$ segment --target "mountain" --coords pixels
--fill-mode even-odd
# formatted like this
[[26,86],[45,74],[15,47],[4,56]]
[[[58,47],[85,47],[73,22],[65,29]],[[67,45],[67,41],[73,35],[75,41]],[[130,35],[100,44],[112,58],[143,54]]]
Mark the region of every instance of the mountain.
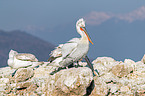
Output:
[[38,59],[40,61],[46,61],[49,57],[50,51],[54,49],[54,45],[48,42],[42,40],[37,37],[31,35],[25,32],[24,32],[17,30],[9,32],[6,32],[2,30],[0,30],[0,67],[7,66],[7,62],[9,51],[12,49],[22,53],[31,53],[35,55]]

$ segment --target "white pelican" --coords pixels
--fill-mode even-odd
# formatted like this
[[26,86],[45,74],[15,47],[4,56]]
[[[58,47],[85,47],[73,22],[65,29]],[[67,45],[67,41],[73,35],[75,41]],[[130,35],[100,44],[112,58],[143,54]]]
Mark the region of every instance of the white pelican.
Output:
[[34,67],[39,65],[43,63],[41,62],[39,62],[37,58],[32,54],[26,53],[19,53],[13,50],[12,49],[9,53],[8,65],[12,68],[17,69],[25,67],[30,67],[28,66]]
[[[50,60],[51,63],[48,65],[52,65],[50,64],[55,65],[61,67],[65,67],[70,65],[71,64],[75,62],[77,62],[83,58],[85,58],[85,60],[90,61],[86,59],[89,59],[86,56],[88,52],[89,48],[89,40],[93,45],[93,43],[90,38],[90,37],[87,32],[85,28],[85,22],[83,18],[82,18],[80,19],[76,22],[76,28],[77,32],[81,35],[81,38],[74,38],[67,42],[68,43],[62,44],[61,44],[57,47],[56,48],[56,49],[51,52],[50,57],[48,60]],[[93,71],[95,70],[91,68],[93,68],[92,65],[89,65],[89,66],[92,70]],[[86,62],[89,63],[91,62]]]

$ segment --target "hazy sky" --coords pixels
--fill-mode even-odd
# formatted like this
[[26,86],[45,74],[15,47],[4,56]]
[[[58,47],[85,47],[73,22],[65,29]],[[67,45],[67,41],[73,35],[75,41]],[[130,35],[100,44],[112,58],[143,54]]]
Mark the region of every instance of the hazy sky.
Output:
[[[122,18],[125,20],[132,18],[136,20],[141,18],[145,19],[145,11],[144,13],[145,7],[141,7],[145,5],[145,0],[0,0],[0,29],[7,31],[16,30],[21,30],[29,32],[34,32],[33,35],[35,35],[39,37],[56,45],[60,43],[61,40],[61,42],[65,42],[75,36],[74,34],[75,34],[79,35],[75,32],[71,34],[69,33],[61,33],[68,36],[66,36],[62,37],[59,32],[60,37],[56,34],[51,34],[50,32],[50,36],[45,36],[45,34],[43,33],[38,33],[40,34],[35,33],[35,31],[40,32],[44,30],[45,32],[50,31],[51,28],[57,28],[57,26],[64,25],[71,22],[75,23],[80,17],[82,17],[86,16],[92,12],[94,12],[93,14],[97,14],[95,12],[102,12],[104,13],[99,13],[99,18],[98,20],[102,19],[101,16],[106,16],[102,18],[106,20],[111,17],[112,17],[112,14],[116,14],[114,15],[119,17],[116,18]],[[135,47],[131,52],[130,49],[125,49],[126,54],[122,53],[125,51],[120,48],[115,50],[120,50],[120,55],[119,55],[113,50],[112,49],[112,54],[108,56],[121,58],[122,57],[129,57],[133,58],[133,54],[136,60],[140,58],[144,54],[142,50],[141,50],[140,54],[135,55],[136,54],[132,53],[133,51],[137,49],[137,47]],[[89,49],[91,50],[91,54],[96,50],[98,46],[94,44],[93,48],[95,49]],[[104,56],[104,54],[107,55],[107,52],[103,54],[100,53],[99,57],[100,56]],[[112,48],[112,45],[108,46],[110,48]],[[140,34],[144,37],[145,34]],[[128,16],[132,16],[128,18],[125,17]],[[109,50],[107,48],[107,46],[105,50]],[[137,13],[138,16],[134,15]],[[130,48],[129,44],[127,47]],[[142,8],[138,10],[137,10],[138,8]],[[125,40],[122,44],[126,42]],[[92,55],[96,57],[98,56],[94,55]],[[127,13],[133,12],[130,14]],[[144,14],[140,14],[140,12],[142,13]],[[119,14],[123,14],[123,15],[119,15]],[[95,33],[91,33],[92,35]],[[99,41],[100,43],[101,45],[101,41]],[[126,52],[130,51],[130,53]],[[40,36],[38,35],[43,34]],[[94,40],[92,41],[95,41],[95,37]],[[118,16],[123,16],[121,17]],[[131,34],[133,33],[128,33]],[[142,43],[143,45],[143,40]],[[113,45],[116,46],[118,45]]]
[[51,27],[75,20],[87,14],[92,11],[104,12],[121,13],[126,13],[136,9],[144,5],[145,5],[145,0],[90,0],[92,1],[88,0],[1,0],[0,3],[0,29],[8,30],[21,29],[25,29],[26,27],[32,25],[30,26],[48,27],[50,28]]

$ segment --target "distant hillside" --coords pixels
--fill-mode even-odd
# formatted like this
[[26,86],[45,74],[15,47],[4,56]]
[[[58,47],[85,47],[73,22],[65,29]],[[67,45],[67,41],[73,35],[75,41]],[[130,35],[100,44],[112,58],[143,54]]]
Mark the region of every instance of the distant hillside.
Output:
[[18,31],[7,32],[0,30],[0,67],[7,66],[7,64],[8,54],[11,49],[15,50],[19,52],[26,53],[31,53],[35,55],[38,59],[38,60],[42,61],[46,61],[49,57],[49,55],[50,51],[54,49],[54,45],[53,45],[50,43],[44,41],[27,33],[17,30]]

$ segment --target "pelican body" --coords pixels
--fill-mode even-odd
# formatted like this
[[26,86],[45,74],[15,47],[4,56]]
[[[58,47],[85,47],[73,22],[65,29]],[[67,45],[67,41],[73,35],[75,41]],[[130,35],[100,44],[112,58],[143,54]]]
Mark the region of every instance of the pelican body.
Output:
[[50,57],[49,59],[51,63],[49,63],[60,67],[64,67],[68,66],[74,62],[76,62],[80,60],[86,56],[88,52],[89,48],[89,41],[93,44],[90,38],[90,37],[87,32],[85,28],[85,22],[83,18],[79,19],[76,23],[76,28],[77,32],[81,35],[81,38],[74,38],[70,40],[66,43],[65,44],[61,44],[57,47],[56,48],[56,49],[51,52]]

